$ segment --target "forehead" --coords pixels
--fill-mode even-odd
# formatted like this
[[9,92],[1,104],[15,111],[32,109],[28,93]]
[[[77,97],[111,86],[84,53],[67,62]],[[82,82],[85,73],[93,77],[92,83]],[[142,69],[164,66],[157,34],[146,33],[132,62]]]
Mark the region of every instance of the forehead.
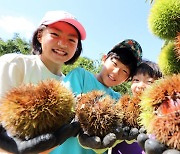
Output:
[[138,72],[138,73],[133,76],[133,78],[153,78],[147,73]]
[[116,62],[117,66],[118,67],[123,68],[129,71],[130,71],[130,69],[127,65],[123,64],[120,60],[114,57],[110,57],[108,58]]
[[74,28],[75,29],[72,25],[68,23],[63,21],[58,21],[60,22],[56,22],[48,25],[48,27],[57,28],[57,29],[65,26]]
[[69,33],[73,33],[71,34],[78,36],[78,32],[76,28],[72,25],[66,22],[60,21],[62,22],[58,22],[48,25],[48,27],[61,31]]

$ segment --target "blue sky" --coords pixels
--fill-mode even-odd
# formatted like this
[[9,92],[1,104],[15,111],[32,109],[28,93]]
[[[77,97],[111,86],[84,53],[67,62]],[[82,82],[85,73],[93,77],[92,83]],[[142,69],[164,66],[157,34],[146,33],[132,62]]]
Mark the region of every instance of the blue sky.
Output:
[[1,0],[0,7],[0,38],[4,39],[4,40],[12,38],[15,31],[22,37],[26,39],[31,39],[32,33],[36,29],[38,24],[45,13],[50,10],[64,10],[69,12],[76,16],[76,17],[84,26],[86,30],[87,34],[86,40],[82,42],[83,46],[83,52],[82,56],[87,57],[94,60],[99,60],[103,54],[107,53],[114,45],[121,41],[125,39],[130,38],[137,40],[141,44],[143,51],[143,58],[145,58],[156,62],[162,46],[163,44],[163,40],[161,40],[156,36],[154,36],[148,27],[148,22],[147,22],[151,7],[150,0],[146,3],[145,0],[78,0],[13,0]]

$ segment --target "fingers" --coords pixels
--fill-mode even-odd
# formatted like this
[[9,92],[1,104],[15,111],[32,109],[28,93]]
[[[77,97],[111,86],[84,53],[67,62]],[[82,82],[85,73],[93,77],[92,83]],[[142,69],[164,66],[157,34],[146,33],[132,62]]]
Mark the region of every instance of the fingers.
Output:
[[141,133],[140,133],[137,138],[137,141],[141,148],[148,154],[180,154],[180,151],[179,151],[175,149],[167,149],[166,145],[165,145],[161,143],[157,140],[155,139],[149,138],[147,134]]
[[180,151],[179,151],[175,149],[167,149],[169,150],[165,150],[162,154],[180,154]]
[[139,130],[136,128],[131,128],[128,126],[124,126],[126,127],[121,128],[123,127],[118,127],[116,130],[117,133],[116,134],[118,140],[126,140],[130,141],[136,139],[139,133]]
[[119,128],[116,128],[115,132],[116,130],[116,137],[118,140],[122,140],[123,136],[123,134],[124,132],[122,127],[117,127]]
[[6,132],[5,129],[1,127],[0,138],[0,148],[9,152],[16,153],[18,153],[18,149],[16,143],[13,139],[14,138],[9,137]]
[[80,123],[77,121],[75,121],[70,124],[71,126],[69,130],[69,132],[70,130],[72,134],[70,135],[75,137],[76,135],[77,137],[77,135],[80,131],[81,130]]
[[124,128],[123,126],[123,132],[122,139],[120,140],[124,140],[128,139],[129,134],[130,130],[130,127],[129,126],[125,126]]
[[21,154],[33,153],[37,153],[42,152],[49,149],[54,147],[65,142],[68,138],[72,136],[76,136],[79,132],[80,130],[80,126],[79,122],[76,121],[69,124],[67,124],[63,126],[54,133],[43,134],[28,140],[21,140],[15,137],[9,137],[6,132],[1,126],[0,129],[0,148],[1,148],[9,152]]
[[114,133],[110,133],[106,135],[103,139],[103,141],[102,146],[103,144],[102,148],[112,147],[112,146],[115,142],[117,139],[116,140],[116,135]]
[[5,129],[2,130],[0,134],[0,148],[1,148],[9,152],[17,154],[21,154],[36,153],[44,151],[53,147],[55,143],[55,139],[53,135],[54,134],[47,134],[41,135],[37,137],[27,140],[22,140],[15,137],[12,137],[8,136],[5,130]]
[[131,141],[129,140],[133,140],[136,139],[139,133],[139,130],[136,128],[132,128],[129,133],[129,135],[127,139],[127,140]]
[[145,141],[150,138],[147,136],[149,135],[142,133],[140,133],[137,137],[137,141],[140,146],[143,150],[145,150],[145,146],[144,148],[145,145]]
[[39,136],[28,140],[22,141],[18,139],[15,139],[16,143],[18,147],[18,150],[20,154],[37,153],[42,152],[46,150],[50,149],[55,146],[56,140],[53,134],[44,134]]
[[116,135],[114,133],[110,133],[106,135],[102,140],[101,142],[101,138],[97,136],[90,136],[86,134],[79,134],[78,139],[79,137],[79,141],[82,146],[88,147],[92,149],[102,149],[112,147],[113,143],[114,144],[116,140]]
[[18,145],[18,149],[20,153],[25,153],[23,154],[30,153],[37,153],[45,151],[65,142],[69,137],[77,135],[78,132],[79,134],[80,126],[79,122],[73,122],[69,124],[67,124],[63,126],[54,133],[41,135],[32,139],[25,141],[16,140],[16,142]]
[[143,127],[142,126],[139,130],[139,133],[146,133],[146,129]]
[[57,146],[59,143],[59,145],[63,143],[70,137],[75,136],[79,133],[81,128],[80,127],[80,123],[76,121],[74,122],[73,122],[69,124],[67,124],[63,126],[54,133],[54,134],[56,138],[56,142]]
[[101,140],[98,136],[94,136],[90,137],[89,135],[82,133],[84,134],[79,134],[78,138],[81,145],[87,147],[94,149],[100,149],[101,147]]
[[156,140],[154,139],[147,139],[145,142],[145,152],[149,154],[159,154],[164,153],[162,152],[166,150],[166,146],[163,144],[162,144]]

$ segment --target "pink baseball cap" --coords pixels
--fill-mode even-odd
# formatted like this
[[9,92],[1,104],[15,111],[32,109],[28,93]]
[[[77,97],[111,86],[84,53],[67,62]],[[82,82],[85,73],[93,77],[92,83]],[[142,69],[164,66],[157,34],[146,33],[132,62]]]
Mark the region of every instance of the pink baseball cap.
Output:
[[65,11],[48,11],[42,19],[40,23],[40,25],[49,25],[57,22],[62,21],[66,22],[72,25],[77,28],[77,29],[79,32],[81,36],[81,40],[85,40],[86,36],[86,32],[84,28],[80,22],[78,22],[78,20],[71,14]]

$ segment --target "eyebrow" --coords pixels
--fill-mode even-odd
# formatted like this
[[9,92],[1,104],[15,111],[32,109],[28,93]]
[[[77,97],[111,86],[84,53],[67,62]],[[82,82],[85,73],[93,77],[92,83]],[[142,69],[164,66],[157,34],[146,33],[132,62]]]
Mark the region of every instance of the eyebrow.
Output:
[[[70,33],[69,32],[68,36],[75,37],[79,38],[78,37],[78,35]],[[59,32],[62,32],[62,30],[58,29],[55,27],[48,27],[54,29]]]

